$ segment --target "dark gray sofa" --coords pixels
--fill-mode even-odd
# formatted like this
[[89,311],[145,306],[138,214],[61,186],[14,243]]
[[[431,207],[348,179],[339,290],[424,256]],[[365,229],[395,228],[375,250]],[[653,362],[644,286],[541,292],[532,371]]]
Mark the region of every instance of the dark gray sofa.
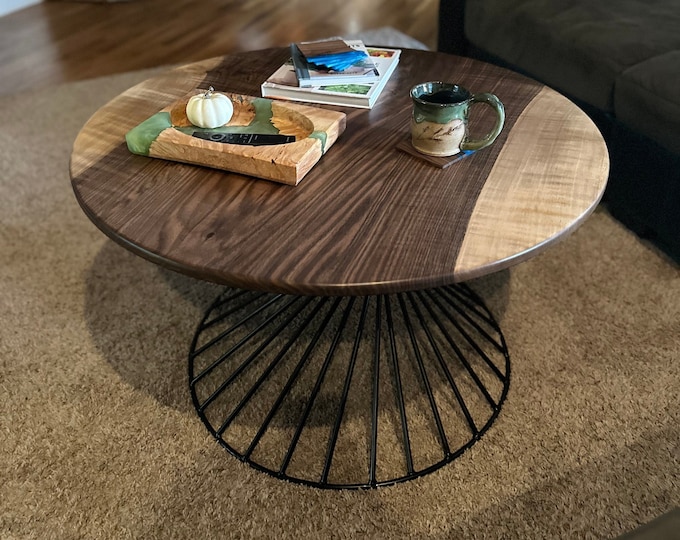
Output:
[[573,100],[589,114],[601,129],[610,150],[611,170],[604,203],[614,216],[642,237],[648,238],[676,260],[680,262],[680,0],[440,0],[438,49],[443,52],[471,56],[513,69],[549,85]]

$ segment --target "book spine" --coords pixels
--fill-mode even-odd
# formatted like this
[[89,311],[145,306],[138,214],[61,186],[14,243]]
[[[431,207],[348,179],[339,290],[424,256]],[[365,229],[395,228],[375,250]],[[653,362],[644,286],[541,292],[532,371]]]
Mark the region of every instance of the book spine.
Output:
[[295,43],[291,43],[290,47],[291,57],[295,71],[299,86],[303,86],[303,82],[308,81],[310,76],[306,61],[299,48]]

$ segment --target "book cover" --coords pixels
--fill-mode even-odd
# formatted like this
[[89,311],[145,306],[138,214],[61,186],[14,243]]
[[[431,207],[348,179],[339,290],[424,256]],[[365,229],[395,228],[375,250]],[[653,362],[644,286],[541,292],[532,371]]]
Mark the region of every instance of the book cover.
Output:
[[365,55],[365,51],[353,49],[343,39],[337,38],[332,39],[309,42],[296,43],[298,48],[309,63],[335,70],[336,71],[343,71],[359,60],[363,59]]
[[356,49],[352,49],[342,38],[336,37],[326,39],[313,41],[301,42],[297,43],[298,47],[308,60],[314,61],[320,57],[323,57],[327,55],[335,55],[353,52]]
[[291,43],[291,58],[296,71],[298,85],[302,87],[336,84],[347,84],[373,82],[377,81],[380,75],[371,56],[367,52],[366,48],[361,40],[349,40],[344,42],[354,51],[360,52],[361,56],[344,69],[339,71],[309,62],[299,47],[304,47],[307,43]]
[[380,75],[377,81],[366,83],[336,84],[328,84],[305,87],[298,86],[295,68],[291,59],[284,64],[261,85],[262,96],[273,98],[322,104],[369,108],[373,107],[398,64],[401,50],[395,49],[368,47],[366,49]]

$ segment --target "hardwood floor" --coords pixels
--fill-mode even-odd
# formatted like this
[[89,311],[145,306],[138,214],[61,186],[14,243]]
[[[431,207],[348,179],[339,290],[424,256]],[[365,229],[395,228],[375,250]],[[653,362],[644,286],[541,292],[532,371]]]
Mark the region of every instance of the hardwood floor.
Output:
[[432,49],[436,48],[436,24],[438,0],[130,0],[123,2],[55,0],[45,2],[0,17],[0,96],[32,88],[155,66],[188,62],[232,52],[286,45],[292,41],[326,37],[386,26],[391,26],[423,42]]

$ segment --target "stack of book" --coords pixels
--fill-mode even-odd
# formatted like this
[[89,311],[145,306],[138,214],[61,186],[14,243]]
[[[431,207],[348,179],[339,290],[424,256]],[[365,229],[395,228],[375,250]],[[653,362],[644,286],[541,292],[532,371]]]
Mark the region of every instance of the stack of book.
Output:
[[397,49],[366,47],[361,40],[344,40],[340,38],[333,38],[329,40],[295,43],[291,44],[291,58],[266,80],[261,86],[262,97],[364,108],[372,108],[397,66],[401,50]]

